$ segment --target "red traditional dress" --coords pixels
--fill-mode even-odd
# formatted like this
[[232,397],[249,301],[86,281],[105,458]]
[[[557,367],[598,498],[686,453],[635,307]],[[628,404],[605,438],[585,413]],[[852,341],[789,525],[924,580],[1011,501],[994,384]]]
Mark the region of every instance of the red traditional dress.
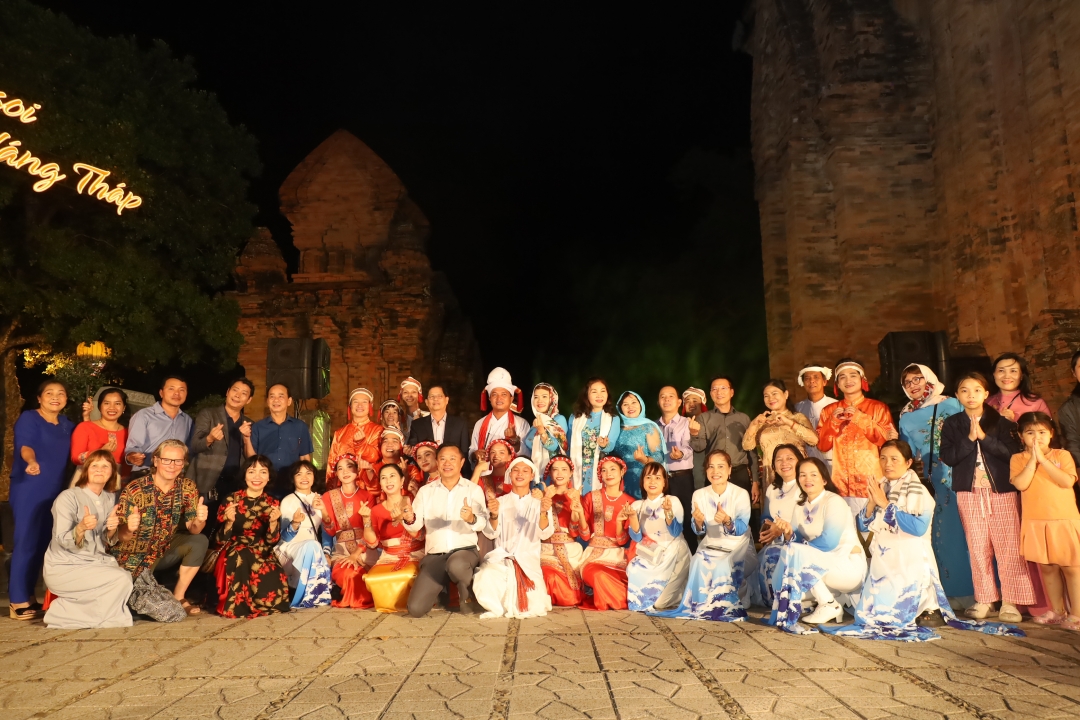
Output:
[[381,503],[373,507],[370,518],[370,525],[378,541],[374,547],[381,548],[382,553],[377,562],[364,576],[364,581],[373,599],[376,611],[390,613],[406,611],[408,598],[413,582],[418,573],[419,563],[423,558],[425,543],[423,530],[415,539],[408,533],[400,520],[394,521],[385,505]]
[[331,578],[341,591],[341,599],[332,601],[333,607],[373,608],[373,599],[363,579],[367,569],[363,566],[358,568],[346,567],[340,562],[363,545],[364,521],[358,510],[362,504],[374,508],[375,502],[371,494],[359,487],[352,496],[346,496],[339,487],[323,494],[323,503],[330,513],[323,524],[326,532],[334,538],[332,556]]
[[578,528],[571,525],[571,503],[563,493],[552,498],[552,514],[554,519],[555,529],[551,537],[541,543],[541,567],[547,590],[553,605],[572,607],[583,603],[584,597],[580,568],[584,553],[581,545],[575,539],[580,536]]
[[816,448],[822,451],[833,450],[832,479],[842,497],[866,499],[868,482],[876,482],[881,476],[879,450],[895,430],[888,407],[884,403],[865,397],[856,407],[862,412],[856,413],[851,420],[836,418],[838,411],[851,405],[846,399],[826,406],[822,411],[818,427],[819,440]]
[[[618,518],[623,508],[632,504],[635,500],[623,491],[614,499],[608,497],[604,489],[598,489],[583,496],[582,504],[588,527],[582,529],[581,536],[590,541],[581,566],[582,580],[593,589],[592,598],[586,598],[581,607],[585,609],[608,610],[628,610],[628,581],[626,571],[628,561],[626,547],[630,540],[626,527]],[[617,526],[622,526],[617,534]]]
[[[336,464],[343,455],[350,454],[372,466],[383,458],[380,447],[382,433],[384,429],[382,425],[369,419],[358,426],[352,420],[350,412],[350,422],[335,431],[329,450],[327,468],[327,488],[332,489],[340,486],[340,482],[335,476]],[[378,476],[369,468],[359,468],[359,484],[361,488],[374,493],[379,493]]]

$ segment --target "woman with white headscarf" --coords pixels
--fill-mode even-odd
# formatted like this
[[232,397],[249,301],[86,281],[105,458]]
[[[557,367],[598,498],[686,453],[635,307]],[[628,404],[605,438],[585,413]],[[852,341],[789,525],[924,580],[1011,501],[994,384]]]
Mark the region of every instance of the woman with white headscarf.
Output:
[[[559,396],[553,386],[547,383],[539,383],[534,387],[531,403],[534,418],[533,425],[523,439],[523,451],[522,456],[530,458],[534,466],[539,469],[546,468],[551,458],[560,455],[566,455],[568,448],[567,438],[568,426],[566,418],[559,413]],[[538,477],[537,481],[544,480]]]
[[904,391],[910,401],[902,408],[899,423],[899,437],[911,447],[914,459],[922,461],[920,473],[924,481],[928,479],[933,489],[936,506],[930,535],[942,585],[948,598],[961,598],[964,606],[972,604],[974,594],[968,548],[958,509],[956,494],[952,488],[952,468],[942,462],[939,456],[942,428],[946,417],[963,412],[963,407],[957,399],[944,396],[944,386],[928,366],[912,363],[902,371],[901,380]]

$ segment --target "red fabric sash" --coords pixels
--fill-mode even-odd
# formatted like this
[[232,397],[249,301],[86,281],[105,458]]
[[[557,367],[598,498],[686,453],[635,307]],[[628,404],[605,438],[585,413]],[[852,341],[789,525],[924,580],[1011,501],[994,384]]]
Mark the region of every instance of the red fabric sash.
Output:
[[[490,422],[493,417],[493,412],[489,412],[485,417],[481,425],[478,437],[478,449],[487,451],[487,431]],[[516,434],[515,416],[513,411],[508,411],[508,427],[514,427]]]
[[527,576],[519,564],[516,559],[510,558],[514,567],[516,579],[518,608],[520,612],[527,612],[529,607],[528,598],[527,594],[535,588],[535,582]]

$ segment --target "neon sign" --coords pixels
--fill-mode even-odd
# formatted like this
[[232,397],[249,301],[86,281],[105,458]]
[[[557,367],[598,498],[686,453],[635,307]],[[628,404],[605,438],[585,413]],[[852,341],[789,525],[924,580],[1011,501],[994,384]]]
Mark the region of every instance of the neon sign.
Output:
[[[21,146],[21,141],[12,138],[9,133],[3,132],[0,136],[0,161],[15,169],[25,170],[28,174],[40,178],[32,187],[35,192],[44,192],[68,177],[55,162],[46,163]],[[78,193],[87,195],[116,206],[118,216],[126,209],[137,209],[142,203],[142,198],[127,190],[125,183],[117,183],[113,188],[104,181],[112,172],[84,163],[76,163],[71,167],[74,173],[81,176],[76,188]],[[28,105],[18,98],[9,99],[6,93],[0,91],[0,112],[25,124],[36,122],[35,112],[41,109],[41,104]]]

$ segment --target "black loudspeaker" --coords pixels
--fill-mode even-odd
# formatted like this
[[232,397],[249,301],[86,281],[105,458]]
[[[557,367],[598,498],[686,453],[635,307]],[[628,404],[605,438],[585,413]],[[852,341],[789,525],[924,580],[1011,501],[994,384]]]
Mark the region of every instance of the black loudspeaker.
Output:
[[882,379],[888,388],[899,388],[903,369],[913,363],[925,365],[934,371],[940,381],[948,388],[951,381],[948,335],[943,331],[888,332],[879,344],[878,348]]
[[277,384],[286,384],[294,400],[320,399],[329,393],[329,373],[330,355],[327,343],[322,339],[299,338],[273,338],[268,341],[267,354],[267,387]]

